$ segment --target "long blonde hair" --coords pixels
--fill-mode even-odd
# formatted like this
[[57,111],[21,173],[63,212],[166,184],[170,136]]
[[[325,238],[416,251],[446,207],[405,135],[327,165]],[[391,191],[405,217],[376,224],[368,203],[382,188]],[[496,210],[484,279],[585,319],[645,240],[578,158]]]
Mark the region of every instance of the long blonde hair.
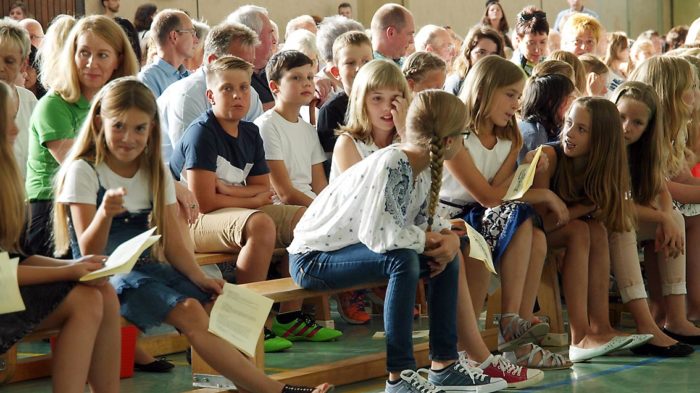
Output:
[[55,17],[52,21],[46,32],[45,37],[37,52],[37,57],[39,65],[40,78],[41,84],[48,90],[53,84],[54,79],[64,77],[63,73],[55,72],[60,68],[59,65],[66,67],[62,62],[62,58],[60,55],[71,31],[77,21],[73,16],[62,14]]
[[0,163],[0,183],[3,187],[0,198],[0,250],[15,252],[22,252],[19,242],[21,234],[24,228],[25,218],[25,199],[24,186],[15,157],[13,147],[9,140],[6,124],[11,116],[9,110],[13,95],[10,86],[4,82],[0,81]]
[[570,65],[571,65],[574,71],[574,75],[575,79],[574,83],[578,91],[582,94],[587,91],[587,87],[586,74],[585,69],[582,62],[578,58],[577,56],[570,52],[561,50],[558,50],[551,53],[547,58],[553,60],[557,60],[565,62]]
[[[84,160],[94,165],[105,162],[106,157],[111,154],[107,148],[104,129],[98,125],[97,119],[98,115],[103,118],[115,118],[121,116],[129,109],[136,108],[148,114],[152,119],[152,126],[145,150],[140,156],[140,168],[144,170],[149,180],[149,190],[153,200],[153,209],[150,215],[150,226],[157,226],[157,233],[162,235],[161,240],[152,248],[152,256],[156,259],[163,261],[167,229],[165,225],[165,190],[166,172],[161,159],[161,127],[155,98],[147,86],[133,77],[125,77],[114,80],[101,89],[93,101],[90,111],[69,155],[57,175],[55,195],[60,195],[64,186],[67,169],[73,161]],[[57,255],[64,253],[69,249],[68,208],[66,204],[55,202],[54,207],[54,234]]]
[[44,82],[53,89],[67,102],[74,103],[80,99],[81,93],[78,71],[74,61],[77,48],[77,42],[81,34],[89,31],[96,35],[112,46],[119,59],[119,64],[112,74],[111,79],[115,79],[120,77],[136,75],[139,69],[139,64],[126,35],[122,28],[111,18],[101,15],[92,15],[80,19],[72,29],[59,56],[59,62],[55,63],[50,61],[45,65],[50,66],[60,65],[55,69],[49,70],[42,68],[42,75],[54,75]]
[[693,83],[693,70],[691,64],[686,60],[678,57],[666,56],[655,56],[641,63],[631,74],[629,80],[644,82],[652,86],[658,94],[664,118],[664,139],[665,147],[668,151],[666,166],[669,177],[675,177],[687,164],[685,154],[687,139],[687,124],[691,117],[691,110],[682,101],[682,96],[685,90],[689,89]]
[[372,142],[372,125],[365,104],[366,97],[373,91],[381,89],[395,89],[401,92],[402,96],[408,100],[411,100],[411,92],[405,77],[396,64],[391,61],[380,59],[375,59],[363,66],[357,74],[354,80],[349,100],[346,125],[340,127],[337,131],[338,134],[347,133],[356,139],[368,144]]
[[649,117],[647,125],[640,139],[627,147],[630,170],[632,193],[634,199],[638,204],[647,205],[653,202],[662,189],[666,172],[665,166],[666,160],[666,151],[663,141],[663,114],[660,108],[658,96],[652,87],[645,83],[637,81],[626,81],[616,88],[611,100],[617,105],[623,99],[630,99],[638,101],[647,107],[649,111]]
[[590,143],[586,165],[583,170],[576,170],[573,159],[563,155],[557,165],[557,169],[553,178],[554,190],[566,203],[591,201],[601,210],[596,218],[605,224],[608,230],[617,232],[630,231],[634,226],[633,204],[630,195],[631,188],[627,158],[619,112],[614,103],[604,98],[592,97],[582,97],[573,102],[569,113],[578,105],[587,110],[591,115]]
[[428,230],[430,230],[439,199],[439,194],[441,186],[445,144],[445,138],[452,136],[458,136],[464,129],[467,118],[467,112],[463,103],[456,96],[441,90],[429,89],[421,92],[416,95],[408,109],[406,121],[406,141],[429,149],[430,153],[431,188],[428,209]]
[[[479,135],[479,129],[486,119],[490,110],[494,95],[497,89],[509,86],[518,82],[525,80],[526,76],[522,69],[515,64],[499,56],[491,55],[480,60],[468,74],[459,97],[466,106],[467,114],[466,129]],[[513,116],[505,127],[494,126],[494,133],[496,137],[509,140],[519,149],[522,144],[522,137],[518,127],[515,115]]]

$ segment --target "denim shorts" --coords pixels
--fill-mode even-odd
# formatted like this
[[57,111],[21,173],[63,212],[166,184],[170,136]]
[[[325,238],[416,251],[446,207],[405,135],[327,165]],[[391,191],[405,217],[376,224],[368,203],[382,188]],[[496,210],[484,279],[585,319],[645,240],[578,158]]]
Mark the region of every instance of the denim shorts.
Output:
[[143,331],[163,323],[170,311],[179,303],[189,298],[193,298],[204,304],[211,301],[212,294],[204,292],[190,280],[170,265],[166,263],[150,262],[145,263],[139,262],[129,274],[115,276],[110,280],[119,295],[120,305],[120,312],[123,317]]

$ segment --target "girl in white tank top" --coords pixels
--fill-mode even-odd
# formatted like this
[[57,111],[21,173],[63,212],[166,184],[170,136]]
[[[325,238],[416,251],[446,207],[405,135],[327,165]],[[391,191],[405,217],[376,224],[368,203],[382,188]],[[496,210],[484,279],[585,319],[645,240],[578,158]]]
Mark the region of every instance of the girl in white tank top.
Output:
[[[516,169],[516,161],[522,142],[515,116],[525,81],[525,75],[517,65],[497,56],[490,56],[478,61],[468,75],[460,97],[465,104],[469,115],[463,148],[453,159],[445,161],[440,214],[450,218],[461,218],[481,233],[491,248],[503,289],[499,335],[499,351],[516,351],[516,357],[522,359],[520,365],[547,368],[570,367],[571,363],[562,357],[540,348],[533,343],[548,332],[549,326],[533,316],[533,309],[547,248],[544,234],[539,227],[539,217],[530,204],[547,204],[552,210],[566,212],[565,206],[553,193],[540,190],[529,190],[520,201],[503,201]],[[477,310],[482,306],[489,286],[489,273],[479,261],[469,260],[467,255],[468,285]]]

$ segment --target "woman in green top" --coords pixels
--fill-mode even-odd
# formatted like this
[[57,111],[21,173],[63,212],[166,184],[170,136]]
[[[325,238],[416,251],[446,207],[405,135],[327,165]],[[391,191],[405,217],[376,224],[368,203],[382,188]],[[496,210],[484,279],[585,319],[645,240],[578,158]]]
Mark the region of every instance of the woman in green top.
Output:
[[45,62],[59,65],[53,69],[41,69],[43,82],[50,91],[38,103],[30,119],[29,153],[27,165],[26,190],[30,205],[31,218],[24,243],[24,251],[31,255],[52,255],[50,224],[54,175],[73,143],[73,139],[81,127],[90,106],[90,100],[108,81],[122,76],[135,75],[138,71],[138,63],[124,31],[110,18],[95,15],[81,19],[71,31],[57,62]]

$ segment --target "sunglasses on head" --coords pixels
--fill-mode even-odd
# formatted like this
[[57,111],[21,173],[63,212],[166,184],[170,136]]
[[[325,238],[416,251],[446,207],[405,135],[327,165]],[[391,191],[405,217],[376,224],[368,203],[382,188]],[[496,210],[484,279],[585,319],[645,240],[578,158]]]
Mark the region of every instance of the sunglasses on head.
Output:
[[523,13],[519,15],[518,16],[519,20],[522,21],[527,21],[531,20],[535,18],[539,18],[546,19],[546,12],[542,11],[536,11],[532,13]]

